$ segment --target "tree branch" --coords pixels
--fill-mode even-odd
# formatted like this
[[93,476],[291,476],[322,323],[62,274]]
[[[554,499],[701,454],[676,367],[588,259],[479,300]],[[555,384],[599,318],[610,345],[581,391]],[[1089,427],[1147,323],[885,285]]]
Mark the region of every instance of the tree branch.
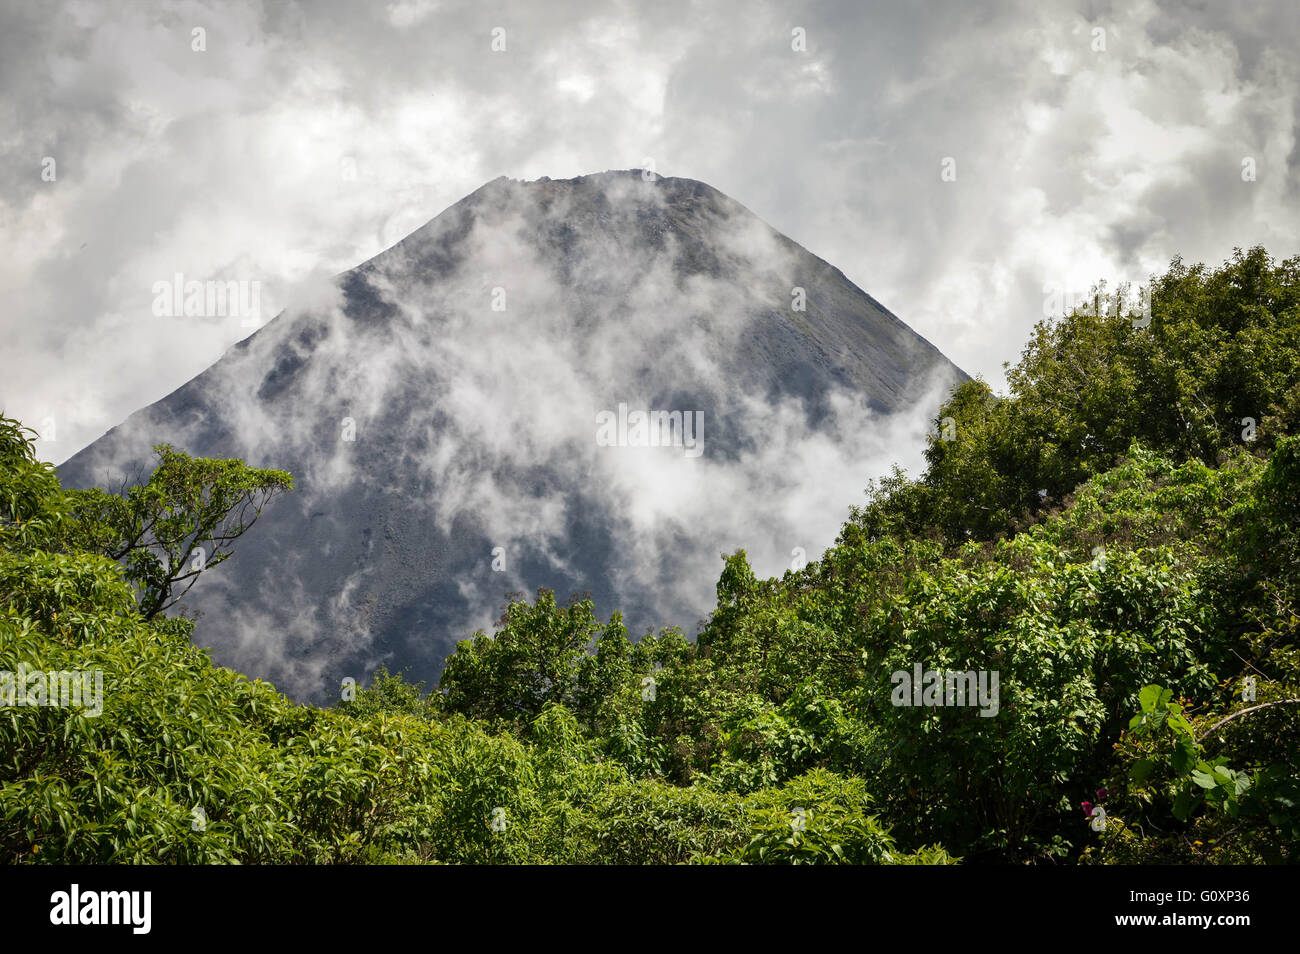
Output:
[[1218,721],[1202,734],[1197,741],[1205,738],[1218,728],[1226,723],[1251,712],[1276,706],[1291,704],[1300,704],[1300,698],[1293,698],[1273,701],[1253,706],[1234,713]]

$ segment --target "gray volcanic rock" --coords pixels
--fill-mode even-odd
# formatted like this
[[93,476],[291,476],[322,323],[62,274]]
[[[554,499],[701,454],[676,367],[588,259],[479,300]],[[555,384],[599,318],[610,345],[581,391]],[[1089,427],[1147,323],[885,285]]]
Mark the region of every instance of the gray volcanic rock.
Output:
[[[298,490],[271,505],[228,562],[205,574],[184,602],[202,614],[195,637],[223,663],[304,699],[333,700],[345,675],[362,680],[380,662],[433,682],[456,641],[496,620],[508,591],[590,592],[602,614],[622,608],[633,631],[673,624],[689,627],[711,608],[720,554],[745,546],[759,573],[780,573],[804,550],[810,559],[832,541],[849,505],[919,432],[952,385],[965,378],[940,352],[831,266],[776,232],[736,202],[699,181],[644,176],[637,170],[527,183],[498,178],[460,201],[398,244],[338,278],[334,296],[279,315],[182,388],[138,412],[60,467],[66,485],[115,487],[122,476],[150,472],[151,445],[165,441],[200,457],[234,456],[294,473]],[[619,447],[598,436],[598,423],[617,417],[621,404],[633,426],[637,410],[677,411],[702,425],[697,452],[685,446],[635,446],[636,431]]]

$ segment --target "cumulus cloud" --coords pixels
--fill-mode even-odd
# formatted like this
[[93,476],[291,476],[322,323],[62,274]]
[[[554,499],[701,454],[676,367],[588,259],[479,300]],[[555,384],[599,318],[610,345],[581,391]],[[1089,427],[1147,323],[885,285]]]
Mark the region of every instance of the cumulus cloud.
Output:
[[[0,318],[11,361],[0,394],[8,412],[45,426],[41,454],[58,462],[140,407],[207,367],[249,330],[232,321],[165,323],[148,313],[152,282],[174,275],[261,281],[266,318],[290,304],[304,279],[356,266],[495,175],[562,177],[642,165],[710,182],[840,268],[967,368],[999,384],[1032,322],[1042,317],[1045,284],[1084,289],[1095,279],[1141,279],[1176,255],[1213,262],[1256,242],[1289,256],[1297,246],[1295,154],[1300,10],[1286,2],[1191,7],[1172,3],[822,4],[506,4],[487,12],[466,0],[385,4],[97,3],[69,0],[0,12],[0,285],[10,306]],[[956,159],[957,180],[940,180],[943,158]],[[1243,158],[1256,161],[1255,182],[1240,179]],[[42,179],[45,158],[56,160],[57,179]]]

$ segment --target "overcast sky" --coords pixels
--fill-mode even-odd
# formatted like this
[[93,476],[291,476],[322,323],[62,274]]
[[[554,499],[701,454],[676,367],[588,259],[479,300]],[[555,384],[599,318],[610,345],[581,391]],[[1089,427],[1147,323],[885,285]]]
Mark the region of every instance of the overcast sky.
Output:
[[874,3],[507,3],[406,0],[396,3],[0,2],[0,333],[0,406],[44,433],[40,454],[56,463],[204,369],[251,329],[238,318],[178,322],[153,315],[154,283],[173,279],[259,281],[264,320],[330,275],[364,262],[491,178],[560,178],[634,166],[709,182],[842,271],[965,368],[998,386],[1048,299],[1084,292],[1095,279],[1140,281],[1174,257],[1219,264],[1237,246],[1263,245],[1280,258],[1300,253],[1296,168],[1300,3]]

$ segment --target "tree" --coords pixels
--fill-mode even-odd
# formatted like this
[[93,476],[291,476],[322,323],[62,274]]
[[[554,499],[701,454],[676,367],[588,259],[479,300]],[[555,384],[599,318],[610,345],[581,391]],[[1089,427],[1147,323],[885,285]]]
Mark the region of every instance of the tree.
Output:
[[374,671],[370,686],[358,688],[355,699],[339,703],[339,709],[360,719],[367,719],[378,713],[403,713],[415,716],[431,716],[436,713],[439,695],[424,696],[424,682],[414,683],[407,681],[402,673],[393,674],[382,664]]
[[1035,326],[1017,364],[1007,371],[1009,394],[1000,398],[982,381],[963,382],[938,412],[938,420],[951,419],[951,428],[928,437],[927,471],[911,489],[892,487],[890,494],[853,514],[863,529],[895,527],[917,538],[939,533],[953,543],[1014,533],[1040,518],[1082,482],[1113,467],[1133,439],[1176,462],[1196,459],[1213,466],[1223,452],[1242,447],[1265,455],[1300,419],[1300,257],[1275,263],[1262,248],[1240,251],[1215,270],[1174,259],[1166,273],[1152,281],[1151,313],[1145,320],[1099,283],[1092,305]]
[[[547,702],[564,705],[572,710],[578,709],[580,676],[587,651],[603,628],[595,616],[592,600],[572,600],[565,606],[558,605],[552,590],[539,589],[535,606],[521,600],[509,602],[494,637],[477,631],[470,639],[461,641],[447,663],[439,685],[447,694],[447,709],[476,718],[505,719],[526,724],[540,714]],[[610,625],[621,630],[621,620],[612,620]]]
[[251,468],[241,460],[194,458],[164,443],[154,447],[160,463],[146,483],[127,488],[120,496],[98,489],[67,491],[71,516],[64,541],[66,548],[101,554],[121,563],[126,577],[135,587],[141,615],[149,620],[172,606],[188,592],[203,571],[222,563],[233,554],[233,543],[253,525],[271,499],[293,489],[293,478],[286,471]]
[[19,550],[30,549],[57,531],[64,516],[64,497],[52,465],[35,459],[34,440],[35,432],[13,419],[0,416],[0,548]]

